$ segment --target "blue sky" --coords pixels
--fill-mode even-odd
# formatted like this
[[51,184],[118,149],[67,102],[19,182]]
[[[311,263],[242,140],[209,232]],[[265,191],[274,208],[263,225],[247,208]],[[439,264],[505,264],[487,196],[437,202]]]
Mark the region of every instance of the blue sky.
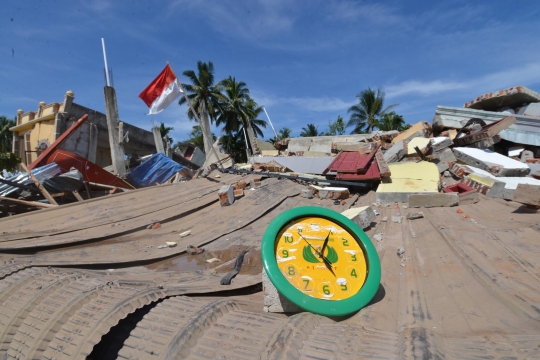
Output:
[[[103,86],[104,82],[101,37],[105,37],[109,67],[113,69],[120,119],[150,130],[152,119],[175,128],[172,135],[175,140],[184,140],[195,123],[187,119],[185,106],[174,104],[158,115],[146,116],[148,108],[137,96],[162,69],[168,59],[178,75],[187,69],[195,69],[198,60],[214,62],[216,81],[231,75],[247,83],[253,98],[267,109],[276,129],[287,126],[296,137],[307,123],[315,123],[322,132],[339,114],[348,120],[347,109],[356,102],[355,96],[367,87],[382,88],[386,93],[386,104],[400,104],[395,110],[409,123],[432,119],[437,105],[460,106],[483,93],[521,84],[540,92],[540,7],[537,1],[439,1],[296,1],[276,0],[158,1],[22,1],[2,0],[0,15],[0,114],[13,118],[19,108],[35,111],[39,101],[62,101],[66,90],[74,90],[76,103],[104,112]],[[271,137],[271,128],[267,127],[265,137]]]

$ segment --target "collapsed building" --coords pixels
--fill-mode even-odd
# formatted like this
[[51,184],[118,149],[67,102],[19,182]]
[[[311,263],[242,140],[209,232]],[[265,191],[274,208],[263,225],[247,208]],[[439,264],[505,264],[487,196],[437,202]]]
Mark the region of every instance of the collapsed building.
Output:
[[[215,155],[209,154],[199,174],[189,174],[189,181],[179,182],[180,173],[163,153],[141,162],[168,168],[167,179],[138,188],[57,206],[38,200],[46,208],[0,219],[0,352],[8,358],[191,359],[235,358],[261,359],[540,358],[540,290],[538,249],[540,190],[538,144],[507,139],[525,120],[538,125],[534,116],[483,110],[487,115],[446,122],[438,106],[433,123],[422,121],[405,130],[346,136],[287,139],[271,144],[254,139],[254,155],[247,164],[236,164],[214,143]],[[376,295],[366,307],[351,316],[336,318],[321,316],[290,305],[263,273],[261,238],[272,220],[287,210],[305,205],[327,208],[343,214],[363,229],[377,250],[383,274]],[[221,280],[236,270],[235,276],[227,286]]]

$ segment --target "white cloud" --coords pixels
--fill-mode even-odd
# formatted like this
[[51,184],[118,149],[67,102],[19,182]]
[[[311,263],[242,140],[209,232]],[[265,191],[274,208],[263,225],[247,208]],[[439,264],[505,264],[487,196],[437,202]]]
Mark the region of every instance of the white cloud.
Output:
[[251,95],[257,102],[257,103],[266,107],[271,107],[275,105],[280,107],[285,104],[291,105],[291,107],[299,110],[317,112],[346,110],[356,102],[355,100],[345,101],[339,98],[333,97],[280,97],[267,94],[257,89],[251,91]]
[[483,92],[487,92],[518,85],[532,85],[540,83],[540,63],[532,63],[526,65],[503,71],[499,71],[476,78],[465,80],[442,80],[440,79],[427,81],[413,80],[409,80],[398,84],[386,86],[386,93],[389,98],[413,95],[429,96],[453,91],[466,89],[468,93]]
[[336,1],[331,3],[328,15],[328,18],[336,20],[355,21],[360,19],[367,20],[374,23],[385,24],[385,25],[392,24],[402,23],[404,19],[402,16],[396,14],[396,10],[381,4],[363,4],[353,1]]

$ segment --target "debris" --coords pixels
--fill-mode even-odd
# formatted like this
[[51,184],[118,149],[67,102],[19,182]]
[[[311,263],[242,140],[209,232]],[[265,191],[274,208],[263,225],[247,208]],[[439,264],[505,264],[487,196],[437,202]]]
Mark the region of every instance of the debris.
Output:
[[374,234],[373,237],[375,240],[379,242],[382,241],[383,237],[383,234],[381,233],[376,233],[378,234]]
[[221,176],[222,175],[218,174],[213,177],[217,178],[221,178]]
[[169,247],[175,247],[177,246],[177,242],[166,242],[166,245]]
[[[487,145],[493,145],[493,143],[498,142],[498,139],[494,139],[497,141],[488,142],[492,139],[500,132],[504,130],[512,125],[516,123],[516,118],[512,116],[504,118],[498,121],[493,122],[487,125],[482,126],[472,127],[472,129],[468,135],[464,135],[464,131],[467,129],[467,125],[463,128],[462,128],[453,142],[455,146],[462,146],[471,145],[483,141],[488,141]],[[476,119],[471,119],[467,124],[468,124]]]
[[411,127],[397,136],[391,142],[395,144],[403,140],[407,142],[414,138],[419,137],[429,137],[432,131],[432,128],[430,124],[426,122],[419,122]]
[[434,154],[435,153],[439,152],[453,145],[453,143],[449,136],[440,136],[439,137],[435,137],[430,139],[430,146]]
[[301,194],[302,197],[310,199],[313,198],[313,194],[311,190],[312,189],[302,189]]
[[376,216],[375,212],[368,205],[363,207],[351,208],[344,211],[341,214],[350,219],[357,224],[360,228],[365,229],[369,227]]
[[245,250],[238,255],[234,268],[233,269],[233,270],[228,273],[221,279],[220,284],[223,285],[230,285],[232,280],[239,272],[242,266],[244,259],[244,255],[249,251]]
[[453,153],[451,149],[447,148],[440,152],[431,155],[432,161],[434,163],[437,165],[439,173],[443,173],[444,171],[448,170],[452,162],[456,162],[456,158]]
[[389,177],[391,176],[391,172],[380,148],[379,148],[375,154],[375,160],[376,160],[380,175],[381,178],[385,177]]
[[187,253],[191,255],[196,255],[201,253],[204,252],[204,249],[199,248],[192,245],[187,245],[186,250]]
[[151,230],[157,229],[161,227],[161,224],[158,222],[150,224],[145,228],[149,229],[153,229]]
[[211,263],[217,262],[221,262],[221,260],[217,258],[210,258],[212,259],[207,259],[206,262]]
[[527,165],[490,150],[459,147],[461,148],[454,148],[454,153],[457,159],[462,161],[467,164],[489,172],[494,175],[499,177],[506,176],[524,176],[530,174],[530,169]]
[[159,245],[157,248],[157,249],[161,249],[168,248],[168,245],[164,244],[163,245]]
[[416,208],[423,207],[427,208],[432,207],[448,207],[455,206],[459,205],[460,201],[459,196],[454,193],[431,193],[429,194],[413,194],[409,196],[409,206],[412,208]]
[[436,165],[432,163],[423,161],[418,163],[411,162],[407,162],[389,165],[392,174],[391,178],[383,179],[376,192],[376,200],[386,202],[408,202],[409,195],[421,193],[438,193],[439,185],[439,172]]
[[418,147],[422,153],[425,149],[427,149],[430,143],[430,139],[428,138],[421,137],[417,137],[410,140],[407,145],[408,149],[407,152],[407,156],[416,156],[417,152],[414,148]]
[[405,251],[404,247],[401,247],[397,249],[397,254],[400,258],[405,252]]
[[388,217],[386,216],[382,218],[381,221],[382,222],[387,222],[388,221]]
[[250,179],[250,185],[251,189],[255,189],[260,187],[262,185],[261,180],[260,178]]
[[191,230],[187,230],[189,231],[185,231],[179,234],[180,237],[182,238],[190,235],[191,234]]
[[244,196],[244,191],[241,189],[237,189],[239,190],[234,190],[233,193],[235,200],[240,198]]
[[446,187],[442,189],[444,193],[457,193],[459,199],[459,203],[462,205],[473,204],[479,202],[479,196],[475,189],[465,184],[461,183],[456,183],[456,184]]
[[340,187],[322,187],[314,185],[309,185],[313,195],[318,197],[322,199],[348,199],[350,194],[348,189]]
[[519,184],[514,192],[513,198],[512,200],[517,202],[536,207],[540,207],[540,185]]
[[401,223],[402,221],[402,216],[392,216],[392,222],[395,223]]
[[234,193],[233,186],[231,185],[223,185],[218,192],[218,195],[221,206],[228,206],[233,204],[235,199],[234,197]]
[[424,216],[423,212],[414,212],[412,213],[408,213],[407,215],[407,219],[412,220],[417,219],[425,217]]
[[407,143],[404,141],[400,141],[396,143],[393,146],[385,152],[383,157],[386,162],[388,163],[392,163],[397,162],[403,158],[407,153]]
[[459,208],[455,211],[459,214],[462,214],[463,212],[463,210]]
[[448,171],[444,171],[443,176],[446,177],[451,177],[452,176],[450,172]]

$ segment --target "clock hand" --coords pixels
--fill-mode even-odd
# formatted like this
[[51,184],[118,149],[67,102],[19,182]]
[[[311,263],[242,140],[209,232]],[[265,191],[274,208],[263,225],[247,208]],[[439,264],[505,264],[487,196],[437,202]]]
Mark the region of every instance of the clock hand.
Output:
[[[301,238],[314,250],[319,257],[321,257],[326,266],[331,272],[335,277],[337,277],[336,276],[332,268],[332,266],[330,262],[323,256],[321,252],[320,252],[315,248],[299,233],[298,233]],[[328,240],[328,237],[327,238]]]
[[329,239],[329,237],[331,233],[331,230],[324,241],[322,248],[320,252],[321,256],[323,256],[324,258],[324,253],[325,249],[327,246]]

